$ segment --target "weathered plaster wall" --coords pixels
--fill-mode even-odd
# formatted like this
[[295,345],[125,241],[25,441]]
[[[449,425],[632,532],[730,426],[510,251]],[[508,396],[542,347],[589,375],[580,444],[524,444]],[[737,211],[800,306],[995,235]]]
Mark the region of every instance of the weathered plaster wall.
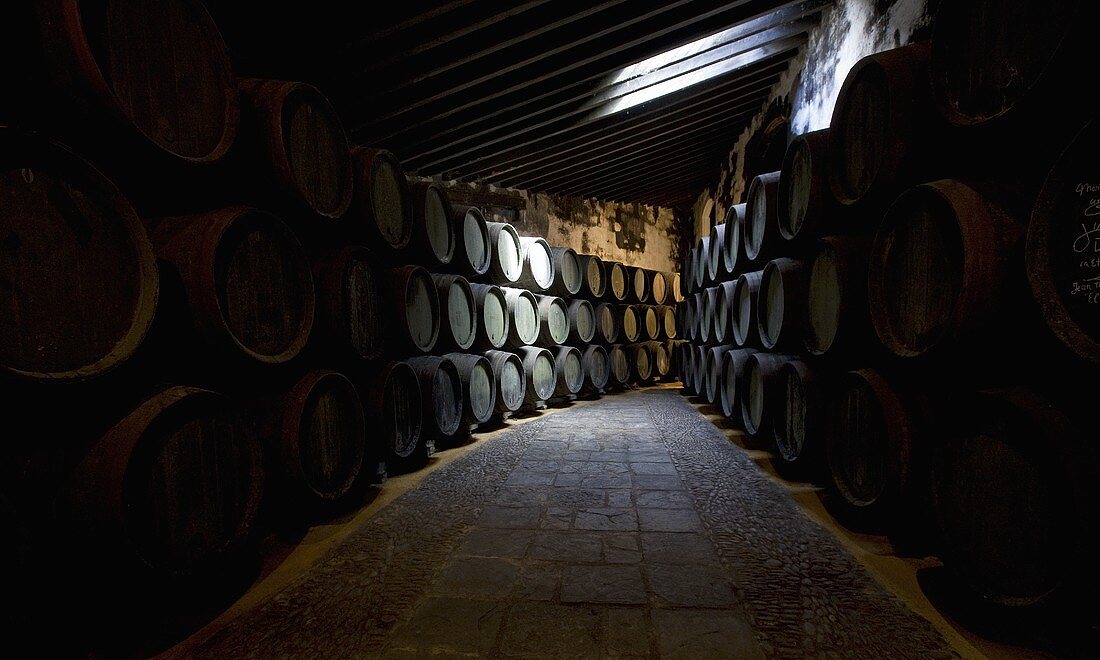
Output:
[[[775,115],[766,111],[771,105],[790,103],[790,136],[828,127],[837,96],[847,74],[858,60],[865,56],[910,43],[930,27],[936,0],[837,0],[836,4],[823,12],[821,22],[810,34],[808,43],[774,88],[762,111],[742,134],[716,178],[716,184],[701,192],[693,208],[695,235],[707,235],[713,222],[721,222],[728,206],[744,201],[745,189],[745,148],[753,135],[758,133]],[[713,205],[714,213],[706,212],[708,202]]]

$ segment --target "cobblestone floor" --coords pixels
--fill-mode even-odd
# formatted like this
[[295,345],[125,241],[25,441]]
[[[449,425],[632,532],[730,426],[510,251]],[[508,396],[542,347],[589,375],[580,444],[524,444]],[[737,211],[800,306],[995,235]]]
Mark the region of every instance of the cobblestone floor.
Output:
[[611,397],[520,426],[426,478],[421,485],[384,509],[293,585],[230,624],[199,647],[201,657],[412,657],[475,655],[534,657],[792,657],[935,658],[955,655],[929,623],[910,611],[869,576],[832,536],[802,515],[791,498],[673,390],[652,389]]

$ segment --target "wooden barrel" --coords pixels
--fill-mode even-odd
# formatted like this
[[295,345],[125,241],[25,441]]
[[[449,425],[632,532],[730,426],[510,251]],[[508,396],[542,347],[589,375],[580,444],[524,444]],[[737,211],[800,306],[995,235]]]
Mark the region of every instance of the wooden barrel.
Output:
[[805,333],[807,289],[809,271],[803,261],[786,258],[771,260],[762,271],[758,294],[758,330],[761,342],[766,349],[801,347]]
[[1092,157],[1100,147],[1100,119],[1094,119],[1075,139],[1050,171],[1032,213],[1026,239],[1026,269],[1032,294],[1053,334],[1073,352],[1094,364],[1100,364],[1100,319],[1097,314],[1100,303],[1100,225],[1094,216],[1097,202],[1100,198],[1100,170]]
[[483,350],[503,348],[506,344],[510,328],[510,316],[508,312],[508,305],[504,292],[500,287],[494,285],[471,283],[470,287],[474,296],[477,312],[476,337],[476,345]]
[[569,338],[570,332],[569,308],[562,298],[551,296],[536,296],[538,303],[538,311],[540,322],[540,329],[536,344],[544,347],[564,344]]
[[940,171],[951,166],[939,149],[946,124],[935,109],[931,97],[927,65],[930,48],[926,41],[867,56],[857,62],[846,78],[835,104],[830,128],[827,173],[834,198],[842,204],[851,205],[864,200],[874,205],[886,203],[909,182],[928,180],[931,169]]
[[428,182],[418,182],[410,185],[409,192],[412,209],[412,231],[409,244],[413,255],[418,262],[432,268],[450,265],[455,255],[458,239],[452,219],[454,212],[445,190],[437,184]]
[[617,317],[619,321],[620,333],[622,339],[627,342],[634,343],[638,341],[641,335],[641,323],[637,313],[637,307],[632,305],[619,305],[617,309]]
[[682,278],[680,273],[666,273],[666,282],[670,288],[671,300],[674,302],[679,302],[685,299],[685,294],[683,292]]
[[733,265],[730,270],[731,277],[745,270],[748,260],[745,254],[745,245],[746,227],[748,223],[747,209],[747,203],[730,206],[727,212],[726,223],[730,228],[726,238],[730,242],[729,251]]
[[509,287],[502,287],[507,307],[508,327],[506,345],[515,348],[534,344],[538,339],[541,328],[537,299],[530,291]]
[[663,342],[668,356],[669,366],[668,371],[663,377],[664,380],[669,381],[680,380],[681,366],[682,346],[687,343],[685,340],[678,340],[673,339]]
[[641,319],[641,339],[649,341],[655,341],[661,338],[661,320],[658,315],[656,306],[650,305],[639,305],[638,309],[642,310]]
[[683,302],[683,307],[684,311],[682,319],[683,324],[680,329],[678,334],[684,335],[688,340],[695,341],[698,337],[698,324],[696,319],[697,311],[695,298],[693,296],[686,298]]
[[650,289],[653,304],[662,305],[670,304],[672,301],[672,291],[669,284],[669,274],[658,271],[652,271]]
[[269,213],[246,207],[230,207],[204,215],[161,219],[156,223],[151,235],[158,257],[176,270],[182,282],[194,324],[208,342],[230,355],[238,355],[265,364],[285,363],[297,356],[306,344],[313,324],[315,309],[315,290],[309,262],[301,245],[289,227]]
[[463,388],[463,416],[460,428],[472,428],[489,420],[494,412],[496,404],[496,389],[492,366],[486,358],[480,355],[454,352],[444,355],[456,365]]
[[727,307],[723,303],[724,295],[722,286],[708,287],[705,291],[705,311],[703,319],[709,326],[705,339],[709,343],[719,343],[725,340],[725,333],[728,323]]
[[850,226],[842,209],[837,205],[830,189],[827,173],[829,130],[824,129],[797,136],[791,142],[784,157],[777,194],[778,228],[779,234],[787,241],[803,241],[828,234],[841,233]]
[[582,282],[580,294],[591,300],[599,300],[604,298],[607,290],[607,281],[605,264],[600,258],[592,255],[578,255],[578,260],[581,268]]
[[982,391],[968,397],[959,407],[964,423],[954,426],[949,437],[938,443],[933,463],[932,504],[942,537],[942,557],[945,565],[961,578],[963,583],[979,600],[1009,607],[1024,607],[1057,602],[1078,602],[1095,588],[1096,572],[1091,560],[1095,546],[1095,490],[1096,464],[1087,458],[1082,435],[1056,407],[1032,391],[1017,389]]
[[[1018,249],[1026,228],[1012,206],[1014,202],[978,190],[962,182],[946,180],[917,186],[899,197],[881,223],[869,258],[868,289],[872,322],[883,345],[897,356],[914,357],[947,347],[976,344],[989,340],[986,331],[1005,303],[1014,270],[1018,268]],[[996,329],[1012,333],[1011,327]]]
[[781,366],[774,387],[773,430],[779,462],[776,466],[805,477],[814,476],[814,472],[822,463],[824,456],[827,397],[832,388],[832,381],[828,374],[821,373],[802,360],[794,359],[786,362]]
[[754,271],[742,274],[738,279],[734,289],[731,313],[736,314],[731,320],[734,343],[741,347],[756,346],[760,344],[757,319],[759,290],[762,271]]
[[809,266],[807,301],[807,325],[803,346],[811,355],[823,356],[868,354],[877,341],[872,328],[867,293],[867,271],[871,240],[865,237],[834,236],[821,239]]
[[732,341],[733,315],[734,309],[732,305],[733,295],[736,285],[736,280],[719,283],[714,289],[714,307],[712,313],[713,328],[712,333],[714,341],[721,343],[727,343]]
[[713,317],[714,307],[710,299],[711,294],[705,289],[695,293],[695,315],[696,341],[703,344],[712,343],[713,333]]
[[518,282],[522,274],[523,266],[520,238],[514,227],[510,223],[486,222],[491,249],[487,277],[494,283],[501,285],[510,285]]
[[596,330],[596,317],[592,305],[588,300],[580,299],[570,301],[568,308],[568,318],[569,326],[568,343],[577,346],[583,346],[593,342]]
[[451,264],[452,269],[470,278],[485,275],[489,270],[493,255],[493,242],[490,237],[488,225],[481,210],[476,207],[461,205],[452,205],[452,226],[456,244]]
[[374,443],[368,445],[368,469],[379,458],[386,463],[400,464],[415,459],[414,455],[419,451],[423,451],[424,443],[422,439],[423,419],[422,411],[423,399],[417,375],[406,362],[391,361],[380,365],[358,386],[370,432],[368,441]]
[[585,375],[584,366],[581,353],[577,348],[570,346],[559,346],[551,349],[554,354],[555,385],[554,396],[559,397],[575,395],[579,392],[583,386]]
[[520,247],[521,273],[515,285],[537,292],[547,291],[555,283],[555,257],[545,239],[538,237],[519,237]]
[[694,362],[693,357],[694,349],[694,345],[686,341],[678,346],[677,371],[684,391],[690,394],[694,394],[693,383],[693,368]]
[[661,338],[672,339],[677,339],[678,335],[677,321],[675,311],[672,306],[665,305],[657,307],[657,312],[658,322],[661,328],[660,332]]
[[627,298],[631,303],[644,304],[650,302],[652,295],[652,272],[640,267],[624,267],[627,280]]
[[609,302],[625,303],[628,297],[628,292],[629,280],[624,266],[620,262],[605,261],[604,263],[607,280],[607,286],[605,296]]
[[655,357],[647,344],[643,343],[636,343],[625,346],[631,370],[631,378],[633,382],[642,385],[652,383],[655,377]]
[[357,224],[372,245],[382,249],[401,250],[409,245],[413,232],[413,207],[411,194],[405,172],[397,158],[388,150],[356,147],[353,151],[355,177],[355,211]]
[[719,401],[724,415],[739,424],[742,424],[742,405],[744,374],[748,358],[758,351],[753,348],[742,348],[725,351],[722,355],[721,372],[719,387]]
[[653,359],[653,378],[663,380],[668,378],[672,371],[672,358],[668,347],[664,342],[656,341],[646,342],[649,351]]
[[67,530],[91,550],[132,566],[148,568],[159,574],[178,577],[200,574],[241,549],[252,535],[264,488],[263,452],[253,432],[225,397],[208,391],[183,387],[170,387],[149,398],[100,438],[75,470],[70,490],[62,500]]
[[743,375],[741,400],[743,425],[747,433],[753,436],[762,436],[771,439],[773,413],[782,401],[778,393],[777,378],[780,366],[796,357],[791,355],[759,352],[747,357]]
[[709,282],[710,242],[710,236],[704,236],[697,240],[695,249],[692,260],[693,281],[695,292],[701,289]]
[[[226,154],[235,141],[240,120],[240,108],[233,68],[226,44],[213,20],[198,0],[173,0],[155,3],[93,2],[62,1],[34,3],[49,84],[56,88],[50,112],[56,111],[67,119],[59,125],[96,142],[109,158],[112,150],[132,156],[135,150],[171,160],[200,165],[216,162]],[[187,81],[183,86],[172,81]]]
[[421,398],[421,415],[424,426],[421,438],[436,436],[449,437],[458,433],[464,412],[464,396],[463,385],[456,364],[448,357],[430,356],[410,357],[406,362],[417,376]]
[[747,263],[760,263],[766,260],[776,249],[777,240],[779,236],[778,223],[778,194],[780,171],[756,176],[751,182],[747,197],[746,218],[747,222],[744,227],[744,252]]
[[580,294],[584,280],[584,271],[581,260],[573,249],[566,247],[552,247],[551,251],[554,277],[551,285],[547,290],[548,294],[561,297],[572,297]]
[[679,295],[687,297],[694,293],[694,268],[693,263],[694,253],[694,249],[689,246],[681,260],[679,287]]
[[623,345],[617,344],[608,347],[609,369],[609,383],[614,386],[621,389],[627,386],[631,377],[630,363]]
[[467,350],[474,344],[477,338],[478,306],[470,285],[464,277],[457,275],[433,275],[431,277],[435,285],[439,303],[440,326],[435,349],[439,351],[456,350]]
[[705,367],[708,350],[708,346],[694,345],[693,343],[691,354],[691,375],[692,381],[690,390],[697,396],[703,397],[705,395],[706,379],[705,381],[706,373]]
[[300,496],[313,500],[331,500],[340,498],[350,491],[363,465],[367,441],[364,413],[357,390],[345,376],[331,371],[312,371],[299,380],[280,400],[267,428],[283,479]]
[[14,129],[0,128],[0,148],[9,163],[0,172],[0,221],[7,244],[2,273],[6,294],[0,307],[0,371],[26,379],[54,382],[81,380],[103,374],[129,359],[142,342],[153,320],[159,289],[158,269],[152,246],[138,215],[114,185],[89,164],[63,146]]
[[384,276],[386,303],[391,312],[386,316],[389,327],[389,336],[394,347],[415,353],[427,353],[432,351],[440,333],[440,302],[435,283],[427,270],[417,266],[407,266],[389,271]]
[[[715,281],[723,280],[733,273],[736,266],[735,259],[732,251],[735,246],[735,240],[736,228],[727,222],[713,226],[711,234],[711,245],[716,247],[712,252],[711,258],[714,263],[713,268]],[[731,213],[736,213],[732,205],[727,213],[727,219]]]
[[305,83],[274,80],[246,79],[240,81],[242,111],[255,132],[260,156],[267,168],[266,174],[285,203],[292,205],[298,211],[332,219],[339,219],[349,210],[353,196],[355,177],[353,161],[346,136],[338,115],[318,89]]
[[522,361],[517,354],[503,351],[491,350],[483,354],[492,367],[496,400],[494,409],[498,413],[515,412],[523,405],[527,390],[526,375]]
[[522,358],[526,383],[525,404],[530,405],[538,401],[545,401],[553,397],[557,384],[557,378],[556,361],[554,355],[550,350],[541,347],[527,346],[518,349],[517,352]]
[[728,344],[705,348],[702,364],[698,366],[703,370],[702,385],[700,393],[708,403],[714,404],[719,402],[721,396],[723,357],[727,352],[737,348],[734,344]]
[[596,327],[596,339],[608,345],[614,344],[619,340],[621,333],[621,317],[617,312],[617,307],[609,303],[600,303],[595,307]]
[[340,344],[340,352],[371,360],[380,356],[385,346],[383,299],[380,278],[373,255],[366,247],[350,246],[314,261],[314,276],[317,287],[318,324],[327,340],[331,338]]
[[895,524],[901,521],[891,512],[912,496],[912,491],[924,482],[923,478],[915,475],[914,464],[922,450],[923,443],[912,403],[876,370],[866,369],[845,373],[829,405],[826,438],[826,451],[831,480],[843,506],[843,513],[872,521],[890,519]]
[[589,345],[582,350],[582,362],[584,367],[585,383],[586,387],[598,391],[602,391],[606,388],[610,375],[610,364],[608,352],[602,345]]

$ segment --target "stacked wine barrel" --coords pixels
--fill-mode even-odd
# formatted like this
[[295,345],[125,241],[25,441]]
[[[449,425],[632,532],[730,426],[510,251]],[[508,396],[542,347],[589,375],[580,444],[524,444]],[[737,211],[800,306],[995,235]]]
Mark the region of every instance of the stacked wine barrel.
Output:
[[437,443],[522,408],[651,382],[671,374],[678,276],[609,262],[518,233],[511,224],[489,221],[478,208],[453,204],[441,185],[409,180],[395,156],[383,149],[350,145],[336,113],[320,90],[306,83],[238,77],[216,25],[198,0],[167,0],[157,3],[33,3],[6,15],[2,35],[18,41],[21,64],[0,107],[0,145],[8,160],[0,174],[4,296],[0,325],[0,385],[6,397],[10,428],[35,429],[36,442],[6,442],[0,457],[0,499],[43,548],[81,548],[55,561],[116,588],[133,572],[131,584],[196,586],[196,576],[217,574],[252,555],[261,532],[353,499],[390,471],[422,467]]
[[[1095,401],[1100,351],[1100,225],[1093,221],[1100,198],[1100,170],[1091,155],[1100,145],[1100,118],[1089,124],[1080,100],[1058,103],[1072,88],[1097,10],[1089,3],[1000,2],[970,0],[942,4],[932,40],[865,57],[850,71],[837,100],[830,128],[793,137],[780,171],[754,177],[745,204],[733,206],[709,236],[699,237],[681,275],[685,298],[677,307],[681,335],[690,340],[678,353],[683,390],[721,408],[754,442],[770,450],[781,473],[821,483],[839,520],[856,528],[884,531],[900,544],[942,556],[962,591],[999,606],[1051,605],[1095,588],[1097,573],[1086,551],[1096,541],[1097,462],[1086,436],[1088,402]],[[1047,27],[1042,38],[1032,34],[1030,17]],[[992,33],[1007,24],[1020,34]],[[1014,154],[995,146],[1012,143]]]

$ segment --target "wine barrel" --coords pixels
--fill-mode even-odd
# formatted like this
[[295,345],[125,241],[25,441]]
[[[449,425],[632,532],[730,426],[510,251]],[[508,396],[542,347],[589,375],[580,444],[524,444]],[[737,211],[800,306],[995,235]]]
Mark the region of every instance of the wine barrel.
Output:
[[384,317],[380,276],[374,265],[374,257],[367,248],[360,246],[348,246],[314,261],[314,276],[317,286],[318,324],[327,338],[334,338],[339,345],[341,353],[353,355],[369,361],[380,356],[385,346]]
[[667,373],[663,375],[663,379],[667,381],[680,380],[681,364],[681,346],[687,343],[685,340],[678,340],[672,339],[664,342],[665,349],[668,357],[669,364]]
[[732,341],[733,317],[733,295],[736,285],[736,281],[721,282],[714,289],[712,319],[713,326],[712,335],[715,342],[726,343]]
[[70,488],[61,502],[67,529],[88,550],[119,562],[176,578],[196,575],[215,568],[222,560],[238,552],[252,535],[264,487],[263,452],[249,426],[225,397],[208,391],[183,387],[170,387],[150,397],[99,439],[76,468]]
[[[84,2],[65,1],[34,3],[45,64],[45,75],[54,91],[49,100],[50,122],[92,143],[108,158],[124,154],[134,162],[148,163],[147,154],[162,160],[202,165],[219,161],[235,142],[240,121],[240,107],[232,63],[223,37],[199,0],[168,0],[156,3]],[[187,85],[175,85],[172,81],[187,81]]]
[[608,347],[609,371],[609,384],[621,389],[627,386],[631,377],[631,371],[628,357],[621,344],[617,344]]
[[471,283],[470,287],[476,304],[477,313],[476,334],[476,345],[483,350],[492,349],[499,349],[505,346],[510,330],[510,316],[508,310],[508,304],[503,290],[495,285]]
[[714,404],[719,402],[721,397],[723,357],[728,352],[737,348],[734,344],[727,344],[707,348],[703,354],[703,362],[700,366],[703,372],[701,394],[708,403]]
[[669,283],[669,274],[658,271],[652,271],[650,287],[652,303],[658,305],[663,305],[670,304],[672,297],[672,292]]
[[974,393],[959,406],[965,421],[937,446],[932,469],[931,501],[941,533],[943,562],[979,600],[1007,607],[1026,607],[1046,603],[1079,601],[1095,587],[1096,572],[1091,560],[1095,536],[1095,463],[1086,458],[1082,437],[1061,411],[1036,393],[1019,388]]
[[507,305],[508,327],[506,345],[515,348],[534,344],[538,339],[540,332],[541,326],[537,300],[530,291],[509,287],[501,287]]
[[663,380],[669,377],[672,370],[672,358],[667,345],[659,341],[646,342],[649,351],[653,359],[653,374],[654,378]]
[[709,299],[710,295],[706,289],[695,293],[695,305],[694,303],[695,315],[696,341],[703,344],[712,343],[713,331],[713,312],[714,308]]
[[554,396],[561,397],[575,395],[580,391],[583,386],[585,375],[581,352],[577,348],[569,346],[559,346],[552,349],[554,356],[555,385]]
[[409,244],[416,261],[433,269],[450,265],[456,252],[457,239],[452,221],[454,213],[450,202],[443,188],[437,184],[428,182],[418,182],[410,185],[409,189],[412,211],[412,230]]
[[568,319],[569,325],[568,342],[573,345],[582,346],[592,343],[596,330],[596,317],[591,303],[583,299],[575,299],[570,302],[568,308]]
[[748,261],[745,255],[745,245],[746,228],[749,220],[747,214],[747,202],[729,207],[726,216],[726,224],[730,227],[727,239],[730,243],[729,250],[732,266],[730,270],[731,277],[743,271]]
[[809,267],[807,302],[807,327],[804,339],[804,347],[811,355],[822,356],[868,354],[870,348],[877,342],[871,325],[869,304],[867,300],[867,271],[871,240],[864,237],[832,236],[821,239]]
[[753,348],[742,348],[725,351],[722,355],[721,372],[719,387],[719,401],[724,415],[740,425],[742,421],[742,400],[744,392],[743,386],[745,369],[749,357],[758,351]]
[[242,112],[255,134],[257,154],[266,168],[265,176],[269,179],[282,202],[300,212],[332,219],[339,219],[348,211],[352,203],[355,181],[354,165],[346,135],[338,116],[323,94],[316,88],[305,83],[257,79],[242,79],[239,84],[242,101]]
[[517,354],[503,351],[492,350],[484,352],[484,357],[489,361],[492,368],[496,400],[494,409],[498,413],[515,412],[523,405],[527,389],[526,376],[523,363]]
[[160,281],[153,247],[137,214],[117,188],[92,166],[61,145],[15,129],[0,127],[0,149],[9,164],[0,171],[0,219],[6,243],[2,280],[7,291],[0,309],[0,371],[25,379],[46,382],[78,381],[106,373],[128,359],[137,349],[152,324]]
[[677,339],[678,335],[677,321],[675,311],[672,306],[665,305],[657,307],[657,315],[659,324],[661,328],[660,333],[662,337],[672,340]]
[[732,312],[736,314],[731,320],[733,340],[740,347],[756,346],[760,344],[760,339],[758,329],[758,301],[762,271],[753,271],[741,275],[735,285],[733,296],[733,307]]
[[554,266],[555,259],[550,246],[542,237],[519,237],[521,270],[520,277],[516,280],[516,285],[536,292],[542,292],[547,290],[554,284],[556,277]]
[[[727,222],[713,226],[711,233],[711,245],[716,247],[712,250],[711,259],[713,263],[714,281],[722,281],[733,273],[736,266],[735,259],[732,251],[735,246],[735,240],[736,228]],[[731,213],[737,213],[732,206],[727,212],[727,219]]]
[[415,353],[429,353],[435,347],[440,331],[440,302],[432,276],[423,268],[416,266],[406,266],[388,271],[384,276],[384,288],[387,306],[392,312],[386,316],[389,327],[389,336],[393,346]]
[[374,444],[367,447],[367,469],[373,468],[373,464],[380,460],[386,463],[400,464],[415,460],[415,454],[423,450],[425,444],[422,439],[423,421],[422,409],[423,396],[420,389],[418,376],[406,362],[391,361],[379,366],[358,387],[366,415],[367,427],[372,430],[368,437]]
[[679,302],[685,299],[686,294],[683,291],[682,278],[680,273],[675,273],[671,272],[665,274],[666,283],[669,288],[670,298],[672,302]]
[[596,318],[596,337],[604,343],[610,345],[615,343],[619,340],[621,333],[621,317],[617,312],[617,307],[609,303],[601,303],[596,306],[595,314]]
[[357,390],[345,376],[331,371],[312,371],[299,380],[280,400],[266,427],[283,479],[296,494],[311,500],[334,500],[346,495],[351,489],[363,465],[367,441],[364,413]]
[[774,384],[775,393],[772,423],[778,458],[777,468],[803,477],[816,476],[814,472],[822,463],[824,456],[824,441],[827,395],[832,389],[832,382],[828,376],[813,369],[803,360],[793,359],[781,365]]
[[584,382],[587,387],[601,393],[606,387],[610,376],[610,364],[607,350],[601,345],[589,345],[583,349],[582,358],[584,369],[585,378]]
[[724,303],[724,289],[720,285],[706,288],[704,321],[710,325],[706,336],[707,343],[719,343],[725,340],[725,332],[728,325],[728,312],[727,307]]
[[693,353],[694,345],[685,341],[677,347],[678,353],[677,366],[677,370],[683,389],[686,393],[693,394]]
[[628,291],[629,281],[624,267],[620,262],[605,261],[604,264],[606,276],[608,281],[605,296],[607,300],[611,302],[622,303],[626,302],[628,295]]
[[624,267],[624,271],[627,279],[627,298],[631,303],[644,304],[650,302],[652,295],[652,272],[640,267]]
[[548,294],[561,297],[571,297],[579,295],[585,280],[581,260],[573,249],[566,247],[551,247],[554,278],[552,283],[547,290]]
[[777,378],[780,366],[796,357],[791,355],[758,352],[747,357],[742,381],[743,395],[741,399],[743,424],[746,432],[755,437],[766,437],[771,440],[772,422],[774,412],[781,402],[780,394],[777,387]]
[[489,420],[494,412],[496,404],[496,390],[492,366],[486,358],[480,355],[454,352],[445,355],[457,368],[464,394],[462,423],[459,428],[472,428]]
[[591,300],[599,300],[604,298],[607,290],[607,278],[605,272],[605,264],[600,258],[592,255],[578,255],[578,260],[581,268],[582,282],[580,294]]
[[530,405],[538,401],[545,401],[553,397],[557,384],[557,378],[556,361],[554,355],[550,350],[539,347],[528,346],[519,348],[517,352],[522,358],[526,382],[525,404]]
[[837,204],[829,187],[827,165],[829,130],[823,129],[796,136],[791,142],[785,154],[777,192],[778,232],[787,242],[803,241],[829,234],[842,233],[851,228],[850,222],[846,222],[847,216]]
[[657,307],[650,305],[639,305],[638,309],[642,310],[641,319],[641,339],[649,341],[655,341],[661,338],[661,321],[658,316],[657,311]]
[[436,344],[434,348],[439,351],[457,350],[462,351],[469,349],[477,339],[478,306],[470,285],[464,277],[457,275],[438,275],[430,275],[434,283],[439,303],[440,327]]
[[536,296],[538,304],[539,324],[540,329],[536,344],[543,346],[553,346],[566,343],[570,335],[569,309],[562,298],[551,296]]
[[222,209],[203,215],[162,219],[156,222],[151,235],[158,257],[178,272],[195,326],[207,341],[227,354],[267,364],[285,363],[297,356],[306,344],[313,325],[315,309],[315,292],[311,269],[303,248],[289,227],[267,212],[239,206]]
[[[1026,228],[1008,197],[990,191],[982,192],[962,182],[946,180],[916,186],[899,197],[882,221],[869,259],[868,290],[872,323],[881,341],[892,353],[904,357],[920,356],[955,345],[975,345],[989,340],[987,330],[1005,305],[1013,272],[1019,266],[1015,259]],[[1011,333],[1011,326],[996,329]]]
[[835,104],[831,123],[826,170],[834,198],[842,204],[850,205],[863,201],[873,205],[888,203],[908,182],[928,180],[933,173],[951,167],[952,163],[944,158],[941,146],[947,124],[935,109],[928,80],[929,44],[922,42],[867,56],[857,62],[846,78]]
[[654,368],[655,357],[649,347],[644,343],[635,343],[625,347],[631,369],[631,377],[632,381],[640,385],[645,385],[653,382],[655,375]]
[[512,224],[497,222],[486,222],[488,233],[490,249],[489,267],[486,275],[494,283],[501,285],[511,285],[517,283],[521,276],[523,268],[522,249],[519,236]]
[[771,260],[762,271],[758,294],[758,331],[762,345],[767,349],[801,347],[805,332],[807,291],[809,271],[803,261],[786,258]]
[[451,219],[456,245],[451,263],[452,270],[471,278],[485,275],[489,270],[493,255],[493,241],[490,236],[487,222],[481,210],[476,207],[461,205],[452,205],[452,214]]
[[352,152],[356,177],[354,203],[358,226],[373,246],[390,250],[401,250],[409,245],[413,231],[413,220],[411,195],[404,170],[395,156],[387,150],[362,147],[355,147]]
[[746,216],[747,221],[744,227],[744,252],[747,263],[761,263],[774,253],[779,236],[778,221],[778,195],[780,172],[774,172],[756,176],[751,182],[747,197]]
[[1032,213],[1026,239],[1026,269],[1032,295],[1052,333],[1073,352],[1094,364],[1100,364],[1100,319],[1097,314],[1100,302],[1100,224],[1095,217],[1095,203],[1100,197],[1100,169],[1092,157],[1100,148],[1100,119],[1094,119],[1075,139],[1050,171]]
[[622,339],[633,344],[639,340],[641,333],[641,324],[637,314],[637,307],[630,305],[619,305],[617,309],[617,315]]
[[710,236],[701,237],[697,240],[695,250],[692,261],[694,289],[698,291],[711,281],[708,278],[709,274],[710,252]]
[[683,326],[679,334],[685,335],[691,341],[696,341],[698,338],[698,324],[697,317],[698,311],[696,301],[693,295],[685,299],[684,304]]
[[421,415],[424,425],[421,438],[433,436],[451,437],[459,431],[464,411],[464,396],[463,385],[456,364],[447,357],[431,356],[412,357],[406,361],[417,377],[421,396]]
[[685,253],[682,255],[680,267],[679,294],[684,297],[688,297],[694,293],[694,268],[693,264],[694,248],[689,246]]

